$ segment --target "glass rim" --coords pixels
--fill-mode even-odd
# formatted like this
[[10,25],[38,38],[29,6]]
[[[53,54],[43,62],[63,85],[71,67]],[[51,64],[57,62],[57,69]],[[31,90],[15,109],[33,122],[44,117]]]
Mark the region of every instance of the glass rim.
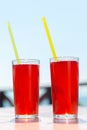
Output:
[[[63,61],[78,61],[79,63],[79,57],[71,56],[61,56],[57,57],[53,57],[49,58],[50,62],[54,62]],[[55,60],[55,59],[59,59],[60,60]]]
[[[34,64],[38,64],[39,65],[40,64],[40,60],[38,59],[16,59],[12,60],[12,65],[21,64],[30,64],[28,63]],[[19,61],[20,63],[17,62]],[[20,62],[20,61],[21,61],[22,62]]]

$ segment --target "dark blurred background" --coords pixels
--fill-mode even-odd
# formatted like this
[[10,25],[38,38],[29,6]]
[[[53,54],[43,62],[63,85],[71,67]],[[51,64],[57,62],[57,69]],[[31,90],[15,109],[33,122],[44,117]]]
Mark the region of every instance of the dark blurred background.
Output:
[[[40,86],[39,95],[40,95],[39,98],[39,105],[48,105],[52,104],[51,95],[51,89],[50,85],[46,84],[48,85],[44,85]],[[0,107],[9,107],[14,106],[13,95],[13,90],[9,89],[8,90],[0,91]],[[79,84],[79,106],[87,106],[87,82],[82,82],[80,83]]]

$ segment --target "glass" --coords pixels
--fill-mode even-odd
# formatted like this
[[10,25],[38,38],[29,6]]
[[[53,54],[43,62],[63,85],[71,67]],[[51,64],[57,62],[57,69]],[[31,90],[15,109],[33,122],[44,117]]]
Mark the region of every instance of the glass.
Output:
[[78,115],[78,90],[79,74],[79,66],[78,68],[79,59],[76,57],[58,57],[58,61],[55,61],[52,57],[50,60],[50,69],[51,79],[52,93],[52,97],[53,111],[53,115],[55,119],[59,119],[63,121],[62,119],[76,119]]
[[18,119],[26,119],[31,118],[29,119],[37,118],[38,116],[38,112],[39,96],[39,64],[40,64],[39,60],[27,59],[28,60],[24,59],[19,59],[20,63],[18,63],[18,60],[13,60],[12,63],[13,78],[13,82],[14,98],[15,114],[15,118]]

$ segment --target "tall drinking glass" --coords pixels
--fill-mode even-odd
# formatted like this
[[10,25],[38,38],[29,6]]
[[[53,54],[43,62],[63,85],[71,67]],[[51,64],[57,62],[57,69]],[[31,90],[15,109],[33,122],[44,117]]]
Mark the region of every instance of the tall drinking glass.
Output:
[[15,118],[20,119],[26,119],[30,118],[32,119],[38,117],[38,112],[39,96],[39,63],[40,65],[39,60],[27,59],[19,59],[20,63],[18,63],[18,60],[13,60],[12,62],[13,78],[13,82],[14,98],[15,114]]
[[52,57],[50,60],[50,69],[51,79],[52,93],[52,97],[53,111],[53,115],[55,119],[77,119],[78,113],[78,90],[79,74],[79,66],[78,68],[79,59],[75,57],[58,57],[58,61],[55,61]]

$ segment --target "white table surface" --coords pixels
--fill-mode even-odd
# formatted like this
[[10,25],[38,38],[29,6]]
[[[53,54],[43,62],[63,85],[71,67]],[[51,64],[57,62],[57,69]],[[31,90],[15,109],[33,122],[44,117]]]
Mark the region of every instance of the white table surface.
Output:
[[79,122],[78,123],[74,123],[68,124],[69,123],[64,124],[60,123],[53,123],[52,108],[52,106],[43,106],[41,107],[40,105],[39,110],[39,121],[37,122],[20,123],[16,123],[14,119],[15,119],[14,116],[15,118],[14,112],[14,108],[0,108],[0,130],[87,130],[87,107],[79,107],[79,111],[78,118]]

